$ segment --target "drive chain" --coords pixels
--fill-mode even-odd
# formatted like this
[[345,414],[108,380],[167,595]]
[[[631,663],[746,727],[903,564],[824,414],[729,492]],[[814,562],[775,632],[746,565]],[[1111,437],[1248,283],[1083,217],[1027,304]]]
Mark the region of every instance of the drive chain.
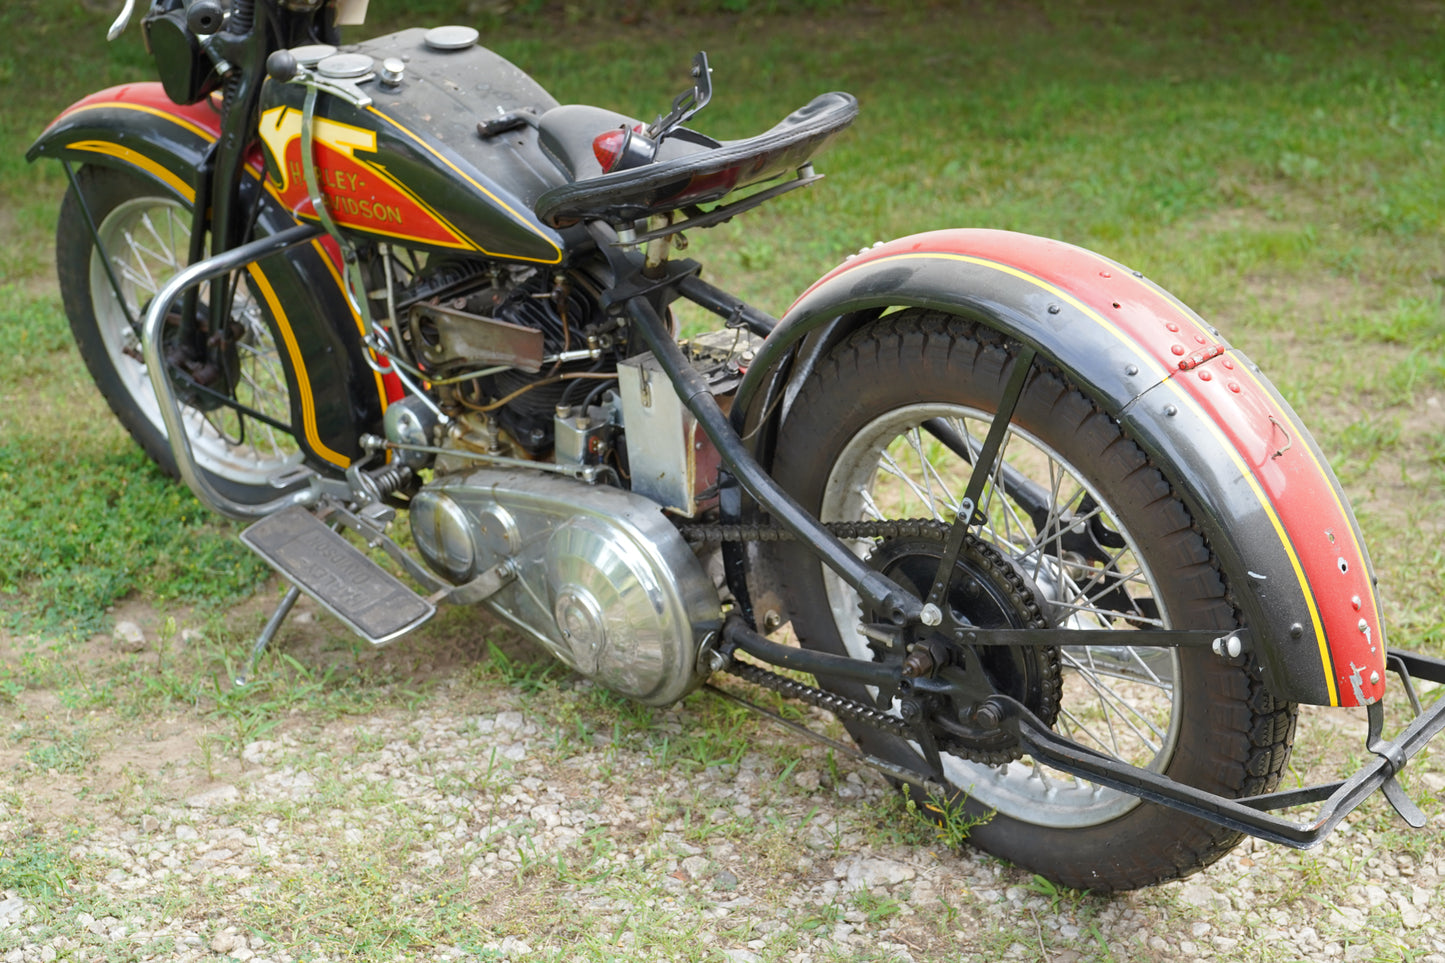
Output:
[[[822,525],[837,538],[851,540],[870,538],[883,539],[910,537],[946,538],[951,526],[947,522],[931,519],[901,519],[872,521],[826,522]],[[768,542],[796,540],[795,534],[778,524],[718,524],[681,526],[680,531],[685,540],[691,542]]]
[[734,659],[726,666],[726,671],[748,682],[778,693],[787,698],[797,700],[829,712],[844,722],[859,722],[901,737],[910,737],[911,727],[901,719],[858,701],[805,684],[752,664]]
[[[898,717],[853,699],[810,686],[755,665],[733,659],[725,670],[751,683],[832,713],[844,722],[857,722],[903,738],[917,738],[910,725]],[[950,532],[950,524],[936,519],[910,519],[821,523],[832,535],[843,540],[924,538],[943,543]],[[777,524],[716,524],[683,526],[680,530],[685,540],[696,543],[789,541],[797,538],[793,533]],[[986,565],[1002,576],[1016,605],[1027,612],[1026,625],[1039,628],[1046,624],[1037,602],[1017,574],[989,544],[978,543]],[[1061,689],[1059,653],[1055,648],[1039,654],[1045,661],[1040,667],[1044,675],[1036,711],[1051,724],[1058,711]],[[998,749],[970,745],[965,739],[951,749],[965,758],[994,765],[1017,758],[1021,752],[1017,744]]]
[[[733,659],[725,670],[751,683],[831,713],[844,722],[857,722],[904,738],[911,737],[911,728],[902,719],[861,702],[792,679],[753,664]],[[948,523],[931,519],[904,519],[896,520],[822,523],[834,537],[850,540],[913,537],[945,539],[950,527]],[[686,541],[698,543],[735,542],[770,542],[796,540],[795,534],[777,524],[710,524],[681,526],[680,531]]]

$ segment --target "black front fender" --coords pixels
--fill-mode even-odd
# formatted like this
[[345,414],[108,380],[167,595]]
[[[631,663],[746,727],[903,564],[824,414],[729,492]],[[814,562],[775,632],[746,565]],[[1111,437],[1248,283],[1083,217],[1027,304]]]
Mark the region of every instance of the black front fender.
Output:
[[[293,380],[292,416],[298,439],[314,466],[342,470],[360,455],[359,437],[377,426],[387,400],[382,382],[367,362],[361,340],[361,323],[345,295],[337,262],[321,240],[259,261],[249,269],[252,283],[278,325],[279,346],[287,357]],[[64,111],[29,148],[26,159],[53,158],[76,164],[123,168],[146,178],[189,206],[196,204],[195,177],[219,131],[219,116],[210,101],[188,106],[172,104],[156,82],[116,87],[90,95]],[[246,171],[241,188],[244,203],[259,205],[257,232],[272,235],[298,223],[268,189],[258,166]]]

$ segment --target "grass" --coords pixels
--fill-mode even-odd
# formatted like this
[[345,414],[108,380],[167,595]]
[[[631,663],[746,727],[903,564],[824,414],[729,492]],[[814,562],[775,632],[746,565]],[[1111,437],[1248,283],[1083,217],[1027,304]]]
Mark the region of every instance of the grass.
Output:
[[[61,894],[70,888],[78,873],[78,866],[65,850],[65,842],[37,834],[28,834],[7,842],[0,850],[0,889],[16,892],[23,895],[41,899]],[[72,833],[72,839],[79,836],[79,831]]]
[[[1210,872],[1208,885],[1256,899],[1233,925],[1176,887],[1111,901],[1060,890],[983,858],[947,855],[967,825],[908,820],[908,805],[825,754],[772,736],[734,708],[699,696],[667,711],[630,705],[525,654],[510,635],[456,611],[388,650],[361,650],[324,622],[292,623],[248,689],[226,685],[271,601],[264,568],[235,546],[233,526],[204,516],[189,495],[153,471],[111,418],[74,352],[51,276],[50,234],[64,179],[57,166],[24,164],[24,147],[62,106],[89,90],[149,74],[137,31],[105,47],[103,13],[26,0],[0,8],[0,28],[17,41],[0,58],[0,85],[17,91],[0,116],[0,331],[11,352],[0,390],[0,643],[0,756],[10,776],[0,800],[0,891],[24,898],[43,932],[74,934],[77,957],[108,952],[81,917],[165,934],[168,920],[205,921],[209,940],[231,928],[290,958],[432,958],[451,946],[473,958],[707,959],[741,948],[763,959],[991,958],[1072,953],[1082,959],[1162,959],[1150,936],[1195,940],[1199,920],[1266,961],[1288,958],[1287,918],[1314,916],[1313,898],[1342,903],[1347,881],[1377,877],[1392,897],[1412,890],[1383,863],[1336,865],[1332,853],[1247,852]],[[694,49],[709,51],[717,92],[697,125],[723,138],[756,133],[824,89],[852,90],[865,107],[853,131],[817,165],[827,181],[690,240],[709,277],[777,314],[812,279],[871,241],[943,226],[995,226],[1059,237],[1120,259],[1174,290],[1264,366],[1313,427],[1357,507],[1382,581],[1394,641],[1445,650],[1438,544],[1445,491],[1445,192],[1437,9],[1420,4],[1168,5],[1133,3],[786,5],[735,0],[654,5],[463,4],[373,4],[382,30],[403,22],[479,21],[489,43],[568,102],[589,101],[649,119],[671,102]],[[936,880],[794,903],[790,884],[828,877],[847,858],[924,850],[941,854]],[[160,870],[146,892],[115,891],[100,883],[117,867],[85,850],[97,824],[134,833],[148,814],[162,825],[134,842]],[[1401,958],[1401,912],[1390,902],[1316,924],[1323,943],[1364,942],[1376,956]],[[274,774],[308,774],[304,793],[253,790],[211,815],[187,809],[180,794],[219,785],[262,786]],[[183,826],[217,849],[224,830],[245,832],[247,877],[191,869],[198,855]],[[526,801],[566,788],[576,838],[549,850]],[[1355,823],[1426,872],[1433,834],[1402,834],[1374,808]],[[151,625],[143,651],[119,652],[100,636],[116,617],[161,609],[176,622]],[[500,757],[486,729],[505,710],[541,732],[520,760]],[[904,932],[923,952],[837,938],[839,930]],[[450,720],[446,740],[397,736],[416,715]],[[732,805],[726,779],[756,780],[757,809]],[[1329,736],[1298,763],[1325,767],[1342,752]],[[1018,921],[996,915],[1009,886],[1029,909]],[[27,937],[0,929],[0,954]]]
[[[1161,12],[1128,4],[1048,4],[1015,19],[965,5],[885,5],[820,26],[808,14],[772,15],[768,3],[679,4],[619,26],[587,3],[560,10],[537,3],[476,9],[493,47],[542,79],[562,102],[590,100],[646,118],[671,99],[693,48],[707,47],[714,65],[715,98],[698,123],[724,138],[754,132],[824,88],[850,89],[865,107],[854,129],[820,164],[825,183],[692,240],[711,277],[776,313],[813,277],[872,240],[947,225],[987,225],[1051,235],[1101,250],[1161,280],[1280,378],[1285,395],[1311,418],[1348,487],[1439,501],[1442,440],[1436,428],[1420,468],[1381,473],[1382,465],[1417,463],[1414,439],[1389,429],[1445,385],[1445,320],[1439,283],[1445,187],[1435,174],[1445,134],[1427,42],[1428,10],[1293,9],[1265,19],[1231,6]],[[115,431],[93,430],[109,418],[84,387],[54,295],[45,287],[47,235],[63,179],[55,165],[24,166],[22,148],[66,100],[94,87],[147,74],[135,32],[112,45],[27,3],[0,11],[0,25],[42,44],[62,33],[86,52],[77,70],[25,59],[23,77],[48,95],[15,103],[0,122],[0,207],[14,228],[0,246],[0,329],[45,376],[6,386],[7,409],[53,385],[69,402],[41,406],[39,422],[2,415],[5,486],[20,494],[75,488],[78,502],[57,510],[42,494],[26,495],[0,527],[0,544],[20,549],[20,561],[0,583],[0,601],[13,623],[81,634],[102,627],[104,608],[136,590],[191,603],[214,597],[222,606],[255,589],[266,570],[229,546],[233,528],[187,511]],[[437,2],[411,8],[417,23],[458,19],[456,8]],[[528,11],[560,23],[564,44],[529,27]],[[624,61],[595,54],[621,42],[630,50]],[[377,9],[380,30],[401,22],[396,11]],[[935,31],[939,19],[956,19],[969,29]],[[48,444],[66,457],[29,458]],[[0,74],[22,77],[15,58]]]

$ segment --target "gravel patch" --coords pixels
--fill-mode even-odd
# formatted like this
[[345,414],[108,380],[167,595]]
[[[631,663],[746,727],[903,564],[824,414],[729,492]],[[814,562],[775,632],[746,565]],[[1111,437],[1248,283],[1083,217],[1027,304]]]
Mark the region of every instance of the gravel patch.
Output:
[[[1399,960],[1445,963],[1445,909],[1437,892],[1445,867],[1441,814],[1422,835],[1402,831],[1379,801],[1315,850],[1303,853],[1248,841],[1210,870],[1178,883],[1107,898],[1062,891],[981,853],[948,851],[905,813],[887,784],[787,735],[744,720],[752,741],[711,747],[692,734],[718,726],[717,703],[705,694],[639,721],[639,710],[600,697],[585,681],[565,680],[530,699],[515,687],[493,682],[444,684],[413,706],[324,721],[302,712],[228,753],[205,742],[214,722],[188,715],[156,722],[153,733],[193,731],[193,749],[145,764],[146,732],[118,730],[90,767],[71,773],[21,764],[0,825],[0,962],[70,959],[293,961],[502,959],[896,960]],[[71,870],[63,892],[46,895],[21,873],[24,852],[49,854]],[[1429,812],[1445,780],[1429,771],[1412,784]],[[108,755],[133,749],[119,779],[102,779]]]

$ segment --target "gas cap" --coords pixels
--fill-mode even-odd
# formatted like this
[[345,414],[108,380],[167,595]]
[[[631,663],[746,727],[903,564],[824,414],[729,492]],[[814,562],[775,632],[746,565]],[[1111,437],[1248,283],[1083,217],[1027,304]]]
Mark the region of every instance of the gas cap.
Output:
[[368,55],[357,53],[338,53],[321,60],[317,66],[317,72],[323,77],[340,80],[361,78],[372,72],[374,67],[374,59]]
[[447,51],[466,49],[475,44],[479,38],[479,31],[472,27],[456,25],[447,25],[433,28],[427,31],[423,39],[428,47],[436,50]]
[[331,44],[318,43],[290,48],[290,52],[298,64],[309,69],[315,69],[320,62],[338,54],[337,48]]

